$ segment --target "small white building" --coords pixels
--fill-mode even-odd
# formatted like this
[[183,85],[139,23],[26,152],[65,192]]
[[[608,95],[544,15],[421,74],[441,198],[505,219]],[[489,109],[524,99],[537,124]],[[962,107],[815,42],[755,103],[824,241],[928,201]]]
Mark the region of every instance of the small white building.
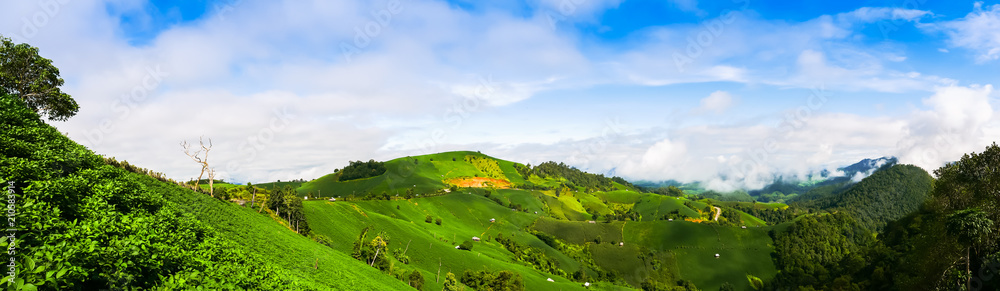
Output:
[[455,246],[455,249],[460,249],[460,246]]
[[490,221],[491,223],[495,222],[495,219],[491,218]]
[[472,240],[478,242],[481,240],[479,237],[474,237],[476,236],[472,237]]
[[590,285],[590,283],[588,282],[586,282],[582,285],[585,287],[589,287]]
[[548,278],[547,281],[550,282],[555,282],[552,278]]
[[672,222],[673,221],[675,220],[673,219],[668,219],[668,221]]
[[747,229],[747,227],[746,226],[742,226],[742,229]]
[[327,200],[331,201],[337,201],[337,199],[335,198],[331,198]]
[[592,224],[596,224],[596,221],[588,221],[588,223]]
[[720,258],[720,254],[715,254],[715,258]]
[[624,246],[624,242],[620,242],[619,245],[620,246]]

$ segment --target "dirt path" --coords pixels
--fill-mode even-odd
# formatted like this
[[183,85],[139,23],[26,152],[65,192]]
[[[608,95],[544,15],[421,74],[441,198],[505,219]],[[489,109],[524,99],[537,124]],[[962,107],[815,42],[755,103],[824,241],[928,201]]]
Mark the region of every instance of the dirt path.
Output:
[[714,221],[718,221],[720,214],[721,216],[721,211],[722,211],[720,207],[714,207],[716,211],[715,218],[714,216]]

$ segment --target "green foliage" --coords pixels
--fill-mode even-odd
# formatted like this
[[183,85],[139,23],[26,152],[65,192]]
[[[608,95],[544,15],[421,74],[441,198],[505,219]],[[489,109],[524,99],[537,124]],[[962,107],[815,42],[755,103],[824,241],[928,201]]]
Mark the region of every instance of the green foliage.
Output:
[[520,274],[505,270],[494,274],[487,271],[474,271],[466,270],[461,278],[461,282],[474,290],[520,291],[524,290],[523,280]]
[[464,286],[463,288],[458,282],[454,274],[450,272],[448,272],[445,276],[445,278],[443,290],[446,291],[457,291],[464,290]]
[[505,247],[509,251],[514,254],[514,260],[528,265],[537,270],[548,273],[566,277],[567,275],[558,265],[553,259],[548,256],[541,250],[520,244],[512,239],[504,237],[501,233],[496,237],[496,241]]
[[550,177],[557,178],[562,178],[576,186],[592,191],[607,191],[614,190],[614,183],[611,178],[607,178],[602,175],[587,173],[562,163],[556,163],[551,161],[542,163],[531,169],[531,174],[544,178]]
[[383,162],[378,162],[370,159],[368,162],[356,161],[351,161],[348,166],[339,171],[338,181],[347,181],[368,178],[382,175],[388,170]]
[[423,289],[424,281],[425,281],[423,276],[420,272],[419,270],[415,270],[409,275],[408,280],[408,285],[418,290],[422,290]]
[[764,221],[769,225],[775,225],[791,221],[799,215],[804,213],[804,211],[793,207],[767,207],[760,203],[742,203],[724,202],[722,204],[736,210],[741,211]]
[[[182,283],[233,289],[296,289],[282,272],[256,255],[246,252],[212,228],[186,214],[148,186],[153,180],[104,163],[102,158],[68,139],[53,128],[41,122],[38,115],[13,96],[3,95],[0,99],[0,138],[4,145],[0,150],[0,180],[12,182],[15,189],[15,205],[8,205],[9,200],[3,200],[2,207],[12,207],[18,209],[16,255],[18,265],[26,267],[19,274],[19,284],[36,286],[43,289],[97,289],[170,288]],[[4,279],[0,286],[9,287]],[[10,240],[3,244],[10,247]]]
[[437,218],[435,221],[436,224],[438,225],[442,225],[442,221],[443,222],[441,218]]
[[805,286],[827,286],[832,284],[836,277],[830,274],[855,274],[865,266],[863,250],[874,243],[871,233],[845,213],[837,213],[826,215],[813,215],[802,217],[784,231],[772,231],[775,249],[775,261],[781,270],[773,283],[780,287]]
[[469,240],[465,240],[462,244],[459,245],[459,248],[463,250],[471,251],[473,247],[473,242]]
[[986,240],[992,235],[993,231],[994,222],[987,217],[985,213],[976,208],[972,208],[957,211],[947,216],[945,225],[949,234],[957,238],[960,243],[967,246],[980,245],[988,243],[995,243]]
[[10,39],[0,36],[0,94],[9,94],[21,100],[28,108],[41,115],[47,115],[49,120],[64,121],[78,113],[79,105],[71,97],[59,88],[65,82],[60,76],[59,69],[52,65],[52,61],[38,55],[39,49],[26,44],[14,44]]
[[860,224],[872,230],[879,231],[889,222],[900,218],[917,210],[926,200],[933,184],[933,178],[922,169],[911,165],[897,165],[879,170],[848,189],[839,195],[830,195],[814,200],[797,203],[800,207],[815,208],[832,211],[843,211],[851,213]]

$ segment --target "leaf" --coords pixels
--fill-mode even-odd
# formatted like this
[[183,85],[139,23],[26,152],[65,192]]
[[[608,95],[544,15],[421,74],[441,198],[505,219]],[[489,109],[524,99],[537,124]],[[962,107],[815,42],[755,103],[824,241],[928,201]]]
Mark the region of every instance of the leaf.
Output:
[[18,289],[20,290],[31,291],[36,291],[38,287],[32,284],[27,284]]

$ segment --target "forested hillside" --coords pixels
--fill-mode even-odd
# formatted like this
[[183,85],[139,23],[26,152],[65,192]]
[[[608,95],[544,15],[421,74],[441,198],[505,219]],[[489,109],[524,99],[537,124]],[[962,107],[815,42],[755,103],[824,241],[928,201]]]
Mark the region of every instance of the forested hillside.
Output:
[[925,201],[933,185],[933,178],[925,171],[918,167],[910,165],[896,165],[878,171],[842,192],[825,196],[809,201],[805,201],[797,204],[804,207],[817,208],[830,211],[841,211],[849,213],[863,226],[876,231],[880,230],[889,222],[900,218],[917,210]]

